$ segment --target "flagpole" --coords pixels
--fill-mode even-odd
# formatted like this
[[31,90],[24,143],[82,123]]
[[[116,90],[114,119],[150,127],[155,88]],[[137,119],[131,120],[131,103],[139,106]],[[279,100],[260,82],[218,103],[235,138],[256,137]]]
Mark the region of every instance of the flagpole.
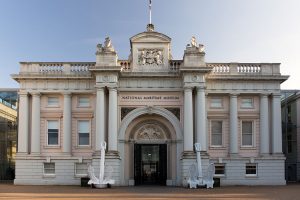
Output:
[[150,20],[150,24],[152,24],[152,15],[151,11],[152,5],[152,0],[149,0],[149,14]]

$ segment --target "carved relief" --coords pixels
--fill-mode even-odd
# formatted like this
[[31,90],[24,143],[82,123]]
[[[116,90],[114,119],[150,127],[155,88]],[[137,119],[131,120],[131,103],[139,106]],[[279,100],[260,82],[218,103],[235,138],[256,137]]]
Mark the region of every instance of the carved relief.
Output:
[[126,115],[130,112],[136,108],[134,107],[122,107],[121,110],[121,120],[123,120]]
[[137,132],[136,137],[137,140],[156,140],[165,139],[165,135],[163,131],[158,125],[154,124],[146,124],[140,128]]
[[138,52],[138,64],[143,65],[162,65],[163,63],[163,54],[162,50],[154,49],[143,49]]
[[166,107],[168,108],[164,108],[171,112],[176,116],[179,121],[180,121],[180,108],[176,107]]

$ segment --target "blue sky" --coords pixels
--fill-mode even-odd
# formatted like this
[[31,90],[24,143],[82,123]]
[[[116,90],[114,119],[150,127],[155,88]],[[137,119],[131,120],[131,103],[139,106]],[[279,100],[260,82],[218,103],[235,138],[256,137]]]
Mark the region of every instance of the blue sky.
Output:
[[[300,83],[299,79],[300,69],[300,1],[296,0],[152,0],[153,8],[152,20],[156,31],[164,33],[172,38],[172,53],[174,59],[182,59],[185,46],[190,40],[191,36],[195,35],[199,43],[205,44],[207,62],[281,62],[281,74],[292,76],[282,85],[283,89],[300,89]],[[96,43],[103,43],[105,36],[110,36],[120,58],[127,59],[130,51],[129,46],[129,37],[144,31],[149,20],[148,11],[148,0],[4,0],[0,0],[0,88],[18,87],[17,83],[11,79],[10,74],[19,73],[19,61],[95,61]]]

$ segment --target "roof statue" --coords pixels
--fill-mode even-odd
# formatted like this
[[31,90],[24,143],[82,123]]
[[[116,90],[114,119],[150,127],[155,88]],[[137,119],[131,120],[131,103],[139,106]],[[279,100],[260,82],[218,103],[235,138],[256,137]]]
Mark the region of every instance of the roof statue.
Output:
[[106,37],[103,46],[102,44],[98,44],[97,46],[97,50],[96,54],[100,53],[101,52],[113,52],[115,51],[110,38],[108,37]]
[[195,36],[192,36],[190,44],[192,47],[197,47],[197,42]]
[[204,53],[204,45],[202,44],[198,44],[195,36],[192,36],[192,37],[189,44],[188,43],[186,47],[193,51],[195,50],[200,52]]

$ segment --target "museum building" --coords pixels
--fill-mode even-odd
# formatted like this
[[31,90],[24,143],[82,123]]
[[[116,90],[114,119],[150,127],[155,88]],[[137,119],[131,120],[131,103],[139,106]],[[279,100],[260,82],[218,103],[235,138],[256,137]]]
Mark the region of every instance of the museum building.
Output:
[[174,186],[185,186],[189,177],[189,167],[197,161],[193,143],[200,143],[203,169],[204,175],[210,161],[216,164],[215,177],[220,178],[221,185],[285,185],[285,158],[282,152],[281,106],[280,84],[289,77],[280,74],[280,63],[205,63],[204,45],[198,45],[194,37],[186,47],[182,60],[173,60],[171,53],[171,38],[154,30],[153,24],[148,24],[147,30],[130,38],[130,54],[128,60],[119,60],[110,38],[106,38],[104,44],[97,44],[96,62],[20,62],[20,73],[11,76],[20,83],[19,100],[19,114],[18,147],[16,158],[15,184],[32,184],[43,185],[50,184],[79,185],[82,177],[86,177],[88,165],[92,165],[97,175],[99,170],[100,148],[101,141],[107,141],[105,166],[112,168],[110,172],[117,185],[125,186],[132,185],[156,184]]

